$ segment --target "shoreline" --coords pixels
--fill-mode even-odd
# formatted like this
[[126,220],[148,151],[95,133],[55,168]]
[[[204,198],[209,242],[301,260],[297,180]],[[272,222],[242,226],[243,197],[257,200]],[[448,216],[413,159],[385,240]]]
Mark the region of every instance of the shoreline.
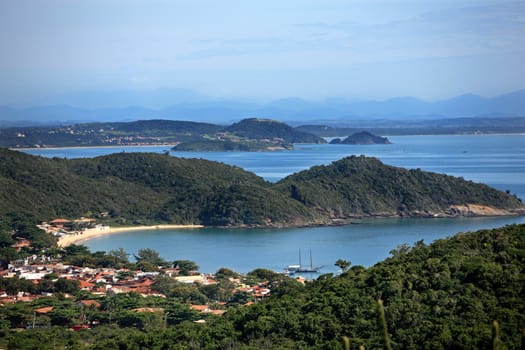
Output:
[[[138,145],[128,144],[119,145],[81,146],[63,146],[41,147],[11,147],[7,146],[6,148],[16,151],[45,150],[75,149],[82,149],[105,148],[109,149],[114,148],[146,147],[159,147],[163,146],[172,147],[177,145],[177,141],[173,143],[150,144],[142,144]],[[495,132],[493,133],[489,132],[477,133],[473,132],[471,133],[457,134],[453,133],[449,134],[448,133],[442,134],[395,134],[385,133],[384,136],[392,137],[405,136],[459,136],[457,137],[466,136],[525,136],[525,132]],[[347,136],[325,136],[321,138],[341,138]],[[249,152],[247,151],[231,151],[234,152]],[[296,143],[299,144],[310,144],[308,143]]]
[[167,224],[163,225],[141,226],[116,227],[104,226],[85,230],[79,233],[66,234],[58,239],[57,244],[60,248],[66,247],[72,244],[76,244],[93,238],[108,235],[136,231],[138,231],[180,229],[187,229],[204,228],[204,225],[184,225]]
[[34,150],[50,150],[71,149],[82,149],[103,148],[108,149],[115,148],[119,148],[142,147],[152,147],[150,148],[166,146],[172,147],[176,145],[176,143],[170,143],[168,144],[155,144],[133,145],[113,145],[91,146],[64,146],[42,147],[23,147],[19,148],[13,147],[8,147],[8,149],[17,151]]

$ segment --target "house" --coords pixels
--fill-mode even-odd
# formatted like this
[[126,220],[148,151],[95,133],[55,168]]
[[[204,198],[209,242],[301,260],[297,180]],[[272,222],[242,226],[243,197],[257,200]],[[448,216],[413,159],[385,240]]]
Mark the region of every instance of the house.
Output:
[[95,284],[84,280],[80,280],[80,283],[79,288],[82,290],[88,291],[92,291]]
[[48,224],[54,228],[59,229],[61,229],[67,226],[68,227],[69,227],[73,224],[72,223],[70,220],[59,218],[58,218],[49,222]]
[[96,220],[94,219],[81,217],[80,219],[73,220],[73,223],[82,229],[89,228],[94,228],[96,225]]
[[49,307],[44,307],[36,309],[33,311],[37,314],[46,314],[53,310],[55,308],[52,306],[47,306]]
[[18,251],[19,251],[23,248],[32,246],[31,245],[31,243],[29,240],[25,239],[17,239],[17,242],[16,242],[10,246]]
[[176,276],[175,279],[176,281],[187,284],[192,284],[197,283],[204,284],[204,276],[202,275],[197,275],[193,276]]
[[191,304],[190,307],[191,310],[193,310],[197,311],[201,313],[204,313],[218,315],[222,315],[227,311],[225,310],[218,310],[210,309],[208,305],[195,305]]
[[98,301],[89,299],[87,300],[80,300],[78,303],[79,306],[81,306],[89,308],[96,308],[98,309],[102,306],[101,305]]

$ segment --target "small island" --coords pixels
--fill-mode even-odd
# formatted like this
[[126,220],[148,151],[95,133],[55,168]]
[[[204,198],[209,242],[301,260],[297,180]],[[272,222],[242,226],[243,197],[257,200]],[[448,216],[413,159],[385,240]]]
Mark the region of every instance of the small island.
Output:
[[171,151],[183,151],[206,152],[246,152],[269,151],[273,151],[289,149],[294,149],[292,144],[276,141],[275,142],[268,140],[268,141],[242,140],[237,141],[227,140],[207,140],[205,141],[200,141],[184,142],[172,147]]
[[345,144],[360,145],[383,144],[391,144],[391,142],[385,137],[378,136],[366,131],[355,133],[343,139],[339,138],[336,138],[331,141],[330,144]]

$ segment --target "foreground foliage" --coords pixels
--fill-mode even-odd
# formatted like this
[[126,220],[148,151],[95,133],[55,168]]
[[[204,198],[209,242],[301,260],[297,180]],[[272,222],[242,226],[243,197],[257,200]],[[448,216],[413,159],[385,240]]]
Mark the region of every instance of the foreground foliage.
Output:
[[[382,348],[386,338],[391,349],[491,349],[495,340],[500,349],[516,349],[522,346],[522,333],[525,326],[525,225],[514,225],[498,229],[458,234],[453,238],[439,240],[429,246],[420,241],[412,247],[401,246],[392,251],[392,257],[369,268],[354,266],[340,276],[324,275],[304,286],[291,279],[283,279],[264,270],[254,271],[254,276],[279,279],[270,297],[247,307],[231,307],[223,317],[210,317],[204,325],[191,322],[195,316],[174,297],[163,299],[146,299],[132,295],[119,295],[102,301],[102,309],[97,316],[103,325],[76,333],[58,326],[77,315],[72,302],[46,299],[37,301],[38,305],[18,304],[0,309],[1,340],[0,345],[9,349],[303,349],[343,349],[343,336],[354,349],[361,345],[368,349]],[[57,326],[13,332],[9,330],[10,325],[30,316],[33,307],[51,304],[58,305],[56,313],[50,315],[50,324]],[[128,310],[144,305],[165,307],[170,315],[139,315]],[[497,321],[497,340],[492,339],[493,320]],[[224,269],[221,274],[228,275],[232,272]],[[381,311],[386,322],[382,321]]]

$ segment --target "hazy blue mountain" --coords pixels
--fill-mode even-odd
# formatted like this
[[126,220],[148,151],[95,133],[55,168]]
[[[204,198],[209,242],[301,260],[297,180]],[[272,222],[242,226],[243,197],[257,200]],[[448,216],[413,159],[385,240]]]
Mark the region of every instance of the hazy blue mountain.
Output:
[[[157,118],[177,120],[202,121],[223,124],[228,124],[246,118],[270,118],[284,121],[361,120],[379,119],[390,120],[413,119],[434,119],[468,117],[487,115],[525,116],[525,89],[491,98],[486,98],[471,94],[467,94],[444,100],[430,102],[411,97],[398,97],[382,101],[353,101],[337,98],[314,102],[296,98],[285,98],[262,104],[237,100],[210,100],[184,90],[156,90],[145,94],[134,92],[117,92],[113,94],[101,93],[72,94],[67,100],[70,104],[57,104],[20,109],[7,106],[0,108],[0,126],[7,124],[11,125],[15,122],[31,121],[37,123],[48,122],[85,121],[120,121]],[[167,105],[171,107],[149,107]],[[74,107],[80,105],[90,108]],[[110,105],[119,107],[108,107]]]
[[98,109],[102,108],[106,109],[123,108],[131,106],[140,106],[145,108],[160,109],[182,103],[208,100],[206,97],[194,91],[187,89],[171,89],[161,88],[159,89],[141,91],[135,90],[94,91],[77,91],[49,97],[38,102],[42,105],[57,104],[62,104],[75,106],[87,109]]

